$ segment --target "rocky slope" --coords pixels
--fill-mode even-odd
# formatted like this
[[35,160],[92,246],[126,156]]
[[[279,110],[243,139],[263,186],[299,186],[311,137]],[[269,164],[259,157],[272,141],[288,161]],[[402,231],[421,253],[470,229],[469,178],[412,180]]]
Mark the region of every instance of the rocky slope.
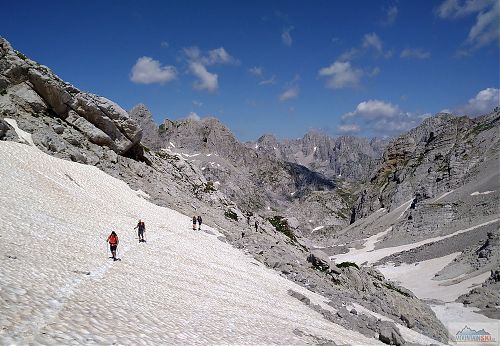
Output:
[[383,150],[388,142],[380,139],[370,139],[348,136],[342,136],[333,138],[316,131],[310,131],[301,138],[297,139],[287,139],[279,141],[272,135],[268,134],[262,136],[255,142],[246,143],[249,147],[255,148],[258,152],[266,154],[284,161],[297,163],[310,169],[321,173],[330,178],[335,178],[342,177],[351,181],[359,181],[365,179],[382,156]]
[[[331,304],[339,309],[354,303],[366,306],[373,311],[440,340],[446,339],[446,331],[427,306],[410,293],[385,280],[379,273],[363,268],[320,266],[312,260],[308,250],[283,219],[277,218],[265,219],[255,214],[250,221],[258,220],[260,224],[258,231],[252,231],[239,207],[220,190],[214,188],[215,181],[206,181],[203,168],[193,163],[190,156],[182,154],[182,136],[173,134],[162,138],[178,142],[179,152],[146,147],[141,142],[142,129],[123,109],[107,99],[83,92],[61,80],[47,68],[39,65],[12,49],[7,41],[0,39],[0,139],[36,145],[40,150],[57,157],[95,166],[107,173],[124,181],[141,196],[159,205],[170,207],[187,215],[202,214],[206,223],[220,230],[224,236],[219,238],[249,253],[261,262],[278,271],[288,278],[311,290],[322,294]],[[327,189],[329,183],[305,168],[289,166],[277,160],[260,161],[260,154],[244,150],[237,155],[231,150],[220,148],[220,156],[227,155],[219,165],[227,164],[229,174],[241,174],[228,164],[248,161],[254,165],[256,170],[249,170],[246,177],[242,173],[240,181],[253,180],[272,185],[270,192],[283,195],[312,186]],[[362,331],[365,335],[376,336],[388,328],[362,314],[340,312],[336,318],[350,328]],[[217,149],[220,135],[228,143],[236,145],[222,128],[206,134],[206,124],[201,122],[182,127],[207,135],[196,143],[195,149],[204,149],[204,145],[211,142]],[[406,322],[409,315],[414,316],[418,323]],[[274,181],[277,176],[268,172],[279,172],[281,181]],[[217,127],[213,120],[208,120],[209,128]],[[259,164],[269,165],[259,174]],[[250,189],[242,191],[249,195],[254,192]],[[239,175],[233,178],[237,185]]]
[[156,149],[162,148],[172,154],[179,154],[201,169],[205,178],[248,213],[258,213],[271,217],[278,215],[290,218],[295,215],[294,206],[300,205],[303,209],[316,211],[310,223],[311,218],[295,218],[297,222],[290,222],[300,231],[307,232],[313,229],[318,220],[329,219],[334,224],[348,224],[348,215],[331,214],[331,210],[320,205],[314,206],[308,202],[312,193],[320,191],[342,208],[347,210],[352,202],[347,198],[348,194],[340,195],[335,187],[344,186],[343,182],[326,178],[321,174],[296,163],[284,161],[257,151],[240,143],[230,131],[215,118],[205,118],[200,120],[190,119],[172,121],[167,119],[158,127],[154,122],[149,111],[142,106],[138,106],[130,111],[130,116],[143,125],[144,133],[144,141]]
[[353,211],[353,221],[368,215],[382,207],[390,210],[413,198],[415,203],[435,197],[441,193],[450,191],[475,179],[477,167],[486,162],[493,162],[497,158],[500,140],[498,134],[500,119],[500,111],[498,107],[493,113],[478,118],[458,117],[448,114],[439,114],[424,121],[421,125],[396,139],[389,144],[384,153],[382,162],[374,174],[370,178],[370,183],[360,197],[356,206]]
[[493,319],[500,320],[500,270],[492,270],[490,276],[487,281],[483,283],[480,287],[472,289],[470,292],[459,297],[457,300],[467,306],[471,306],[479,308],[481,313]]

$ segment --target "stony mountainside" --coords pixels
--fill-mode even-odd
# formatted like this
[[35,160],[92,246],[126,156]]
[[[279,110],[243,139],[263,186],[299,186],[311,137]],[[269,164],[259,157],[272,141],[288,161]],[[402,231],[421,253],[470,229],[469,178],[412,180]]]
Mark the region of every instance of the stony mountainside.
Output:
[[282,160],[299,164],[304,166],[310,169],[321,173],[330,178],[342,177],[351,181],[360,181],[364,179],[375,166],[381,157],[387,141],[375,138],[371,139],[348,136],[342,136],[333,138],[322,133],[314,131],[310,131],[299,139],[287,139],[279,141],[272,135],[268,134],[262,136],[254,143],[247,143],[247,145],[256,149],[257,151]]
[[[166,206],[189,215],[203,215],[206,223],[220,230],[225,236],[220,239],[243,249],[261,262],[297,283],[323,295],[331,304],[343,312],[333,317],[350,328],[362,331],[366,335],[375,336],[387,329],[374,319],[355,313],[344,314],[343,306],[352,303],[360,304],[407,326],[439,340],[446,340],[446,331],[430,309],[416,297],[384,279],[380,274],[368,268],[325,266],[314,260],[302,239],[294,234],[287,221],[279,217],[267,218],[254,214],[250,222],[257,220],[260,224],[257,231],[248,224],[245,216],[232,197],[215,188],[215,181],[206,181],[204,167],[196,165],[192,156],[182,154],[182,135],[160,136],[160,140],[177,141],[178,152],[145,146],[142,125],[147,132],[147,113],[144,117],[145,122],[135,121],[120,107],[107,99],[81,91],[60,79],[46,67],[39,65],[13,49],[8,42],[0,38],[0,140],[15,141],[32,145],[53,156],[95,166],[107,173],[124,181],[141,196],[159,205]],[[236,156],[229,151],[217,153],[229,155],[220,164],[249,161],[255,168],[242,173],[228,165],[227,175],[231,175],[235,185],[252,180],[271,187],[272,193],[284,195],[293,192],[303,184],[327,190],[329,181],[320,179],[306,168],[289,166],[277,160],[260,161],[262,154],[244,150]],[[200,122],[181,127],[184,132],[188,129],[207,134],[196,143],[198,149],[209,143],[217,144],[219,136],[235,145],[230,135],[219,129],[217,134],[205,133],[206,124]],[[255,184],[241,191],[252,196]],[[269,166],[259,174],[260,164]],[[416,322],[411,322],[408,316],[413,316]],[[205,150],[205,159],[211,153]]]
[[382,207],[390,210],[413,198],[415,203],[435,197],[441,193],[449,191],[461,186],[470,181],[476,179],[477,167],[487,162],[494,162],[498,155],[500,140],[499,134],[500,120],[500,109],[497,108],[493,113],[478,118],[458,117],[445,113],[426,119],[421,125],[396,139],[391,142],[385,150],[382,163],[370,178],[370,182],[365,190],[359,198],[356,206],[353,211],[353,221],[368,215]]
[[472,289],[470,292],[459,297],[457,300],[467,306],[472,306],[480,309],[481,313],[490,318],[500,320],[499,301],[500,303],[500,270],[492,270],[490,276],[487,281],[483,283],[480,287]]
[[[214,118],[205,118],[200,120],[190,119],[174,121],[166,120],[157,128],[150,114],[143,106],[139,105],[130,112],[131,117],[143,125],[144,129],[144,143],[149,143],[153,148],[158,149],[162,148],[168,152],[179,154],[200,168],[205,178],[214,184],[214,187],[223,192],[239,205],[244,210],[252,213],[257,212],[272,216],[276,214],[288,216],[287,211],[295,201],[304,200],[313,192],[322,191],[344,208],[349,208],[348,200],[336,192],[337,181],[326,177],[301,165],[279,159],[257,151],[239,142],[231,132],[218,120]],[[326,208],[322,214],[322,206],[318,212],[320,218],[324,218],[329,212]],[[309,228],[309,222],[300,219],[301,228]],[[344,225],[349,221],[346,217],[335,221]],[[299,203],[303,206],[308,203]]]

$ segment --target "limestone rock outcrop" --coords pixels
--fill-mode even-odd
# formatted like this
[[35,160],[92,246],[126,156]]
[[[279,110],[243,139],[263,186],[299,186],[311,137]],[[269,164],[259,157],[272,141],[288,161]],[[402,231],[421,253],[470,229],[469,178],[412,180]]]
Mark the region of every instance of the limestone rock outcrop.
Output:
[[81,91],[58,77],[47,68],[25,57],[22,53],[15,51],[5,39],[0,38],[0,104],[1,116],[6,117],[13,116],[20,112],[30,114],[51,115],[67,122],[78,129],[94,143],[101,146],[106,146],[120,155],[127,153],[131,148],[139,143],[142,137],[142,130],[136,122],[117,104],[103,97]]

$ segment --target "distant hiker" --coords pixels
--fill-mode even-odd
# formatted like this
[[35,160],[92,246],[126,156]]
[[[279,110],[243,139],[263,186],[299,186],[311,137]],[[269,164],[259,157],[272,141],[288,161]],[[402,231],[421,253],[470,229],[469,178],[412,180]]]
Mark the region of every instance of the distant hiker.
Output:
[[250,215],[247,215],[247,224],[250,225]]
[[116,256],[116,252],[119,241],[117,234],[116,234],[113,230],[109,236],[108,235],[107,241],[110,245],[110,250],[112,254],[112,258],[113,258],[115,262],[117,260]]
[[255,231],[259,230],[258,229],[259,223],[256,219],[254,224],[255,228]]
[[201,230],[202,221],[202,217],[200,216],[197,217],[198,225],[198,230]]
[[134,229],[138,229],[138,232],[139,242],[145,242],[144,238],[145,226],[145,222],[140,219],[136,227],[134,227]]
[[197,220],[196,216],[193,216],[192,220],[193,224],[193,230],[196,230],[196,226]]

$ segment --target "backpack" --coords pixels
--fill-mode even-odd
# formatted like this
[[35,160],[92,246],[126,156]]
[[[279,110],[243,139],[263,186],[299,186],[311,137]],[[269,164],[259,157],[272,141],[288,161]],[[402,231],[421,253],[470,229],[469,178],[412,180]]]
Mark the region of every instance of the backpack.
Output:
[[108,240],[111,246],[112,245],[116,245],[118,242],[118,237],[115,235],[110,235],[108,239]]

